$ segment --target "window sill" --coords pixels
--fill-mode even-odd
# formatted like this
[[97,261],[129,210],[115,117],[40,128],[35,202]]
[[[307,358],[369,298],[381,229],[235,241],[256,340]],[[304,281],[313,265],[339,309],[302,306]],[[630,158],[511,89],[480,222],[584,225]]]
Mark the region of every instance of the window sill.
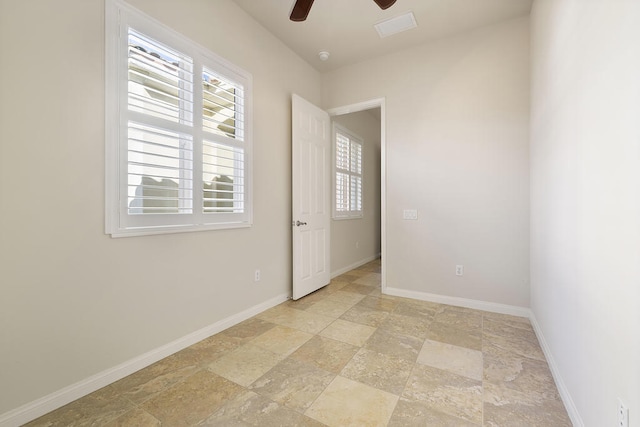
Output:
[[250,228],[253,224],[249,222],[245,222],[241,223],[225,223],[201,225],[168,226],[156,227],[138,227],[134,228],[120,229],[113,231],[108,231],[105,233],[113,238],[131,237],[151,235],[170,234],[192,232],[207,231],[225,229],[231,229]]
[[361,215],[342,216],[332,216],[332,219],[335,220],[341,221],[342,220],[346,220],[363,219],[363,214],[359,214]]

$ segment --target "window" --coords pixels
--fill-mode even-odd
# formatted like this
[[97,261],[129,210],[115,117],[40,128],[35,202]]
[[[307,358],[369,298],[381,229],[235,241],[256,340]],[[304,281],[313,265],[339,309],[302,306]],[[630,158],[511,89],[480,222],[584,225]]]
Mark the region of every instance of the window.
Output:
[[106,94],[107,196],[107,233],[116,236],[148,234],[221,228],[245,227],[251,225],[251,75],[122,2],[109,0],[107,4]]
[[345,129],[338,125],[334,125],[335,179],[335,191],[334,218],[339,219],[362,217],[363,213],[362,202],[362,140]]

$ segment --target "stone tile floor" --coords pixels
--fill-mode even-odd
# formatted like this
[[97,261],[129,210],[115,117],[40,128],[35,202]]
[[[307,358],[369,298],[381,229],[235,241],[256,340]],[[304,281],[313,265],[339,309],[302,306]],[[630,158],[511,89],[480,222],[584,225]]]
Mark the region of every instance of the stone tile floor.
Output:
[[380,291],[380,264],[377,260],[337,277],[326,287],[298,301],[288,301],[194,345],[26,425],[30,426],[409,426],[571,426],[570,422],[532,327],[527,319],[451,306],[382,295]]

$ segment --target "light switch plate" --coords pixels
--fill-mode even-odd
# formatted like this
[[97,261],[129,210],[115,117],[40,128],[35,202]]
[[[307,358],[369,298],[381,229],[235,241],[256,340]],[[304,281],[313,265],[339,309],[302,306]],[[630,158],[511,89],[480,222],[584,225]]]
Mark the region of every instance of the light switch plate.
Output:
[[406,220],[417,220],[418,218],[418,214],[417,210],[413,209],[405,209],[403,212],[403,219]]

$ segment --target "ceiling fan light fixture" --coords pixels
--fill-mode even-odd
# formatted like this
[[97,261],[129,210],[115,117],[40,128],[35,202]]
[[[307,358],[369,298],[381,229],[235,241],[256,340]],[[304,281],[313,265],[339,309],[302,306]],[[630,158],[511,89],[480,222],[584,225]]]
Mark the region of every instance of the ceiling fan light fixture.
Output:
[[409,12],[377,23],[374,26],[380,37],[383,38],[418,27],[415,17],[411,11]]

